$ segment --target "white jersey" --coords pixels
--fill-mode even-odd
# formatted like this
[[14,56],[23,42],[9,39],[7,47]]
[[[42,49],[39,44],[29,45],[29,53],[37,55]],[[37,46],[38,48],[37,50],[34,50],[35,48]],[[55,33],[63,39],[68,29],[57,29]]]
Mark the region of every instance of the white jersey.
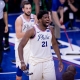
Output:
[[[31,14],[31,16],[30,21],[26,21],[23,16],[23,14],[22,14],[19,16],[22,20],[23,21],[22,25],[23,23],[22,28],[22,32],[26,32],[28,29],[32,28],[35,22],[34,15],[35,14]],[[17,37],[15,37],[15,50],[18,49],[18,46],[22,38],[21,39],[17,39]],[[29,40],[27,44],[24,48],[25,49],[29,47]]]
[[23,22],[22,31],[23,32],[25,32],[29,29],[33,27],[35,20],[33,14],[31,14],[31,16],[30,21],[26,21],[23,16],[24,15],[20,15],[21,18]]
[[[25,32],[29,29],[33,27],[34,23],[35,23],[33,14],[31,14],[31,18],[30,21],[26,21],[23,16],[23,14],[19,16],[22,20],[23,21],[22,25],[23,23],[22,28],[22,32]],[[28,42],[25,46],[23,50],[23,54],[24,52],[23,56],[25,64],[26,64],[26,66],[29,61],[29,56],[31,52],[30,51],[30,42],[28,40]],[[20,61],[18,53],[18,47],[20,42],[22,38],[21,39],[17,39],[17,37],[15,37],[15,53],[16,63],[16,67],[19,67],[17,66],[21,67]]]
[[[34,27],[36,32],[35,37],[31,39],[30,40],[30,45],[31,53],[30,58],[33,64],[34,65],[38,63],[39,62],[43,62],[48,60],[52,60],[51,47],[50,49],[51,43],[52,35],[50,30],[49,27],[44,31],[41,31],[36,24]],[[33,63],[33,61],[34,61],[34,62]]]

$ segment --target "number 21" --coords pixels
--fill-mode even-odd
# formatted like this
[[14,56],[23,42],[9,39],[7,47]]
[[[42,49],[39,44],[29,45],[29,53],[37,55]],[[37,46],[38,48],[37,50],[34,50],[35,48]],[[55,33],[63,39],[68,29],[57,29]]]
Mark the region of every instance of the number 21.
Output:
[[47,47],[47,41],[43,41],[42,43],[42,47]]

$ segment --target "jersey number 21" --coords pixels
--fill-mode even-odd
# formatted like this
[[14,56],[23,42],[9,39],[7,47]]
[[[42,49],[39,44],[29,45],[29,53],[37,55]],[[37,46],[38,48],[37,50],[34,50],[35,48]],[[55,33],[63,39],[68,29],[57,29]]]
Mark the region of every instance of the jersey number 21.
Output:
[[47,41],[43,41],[42,43],[42,47],[47,47]]

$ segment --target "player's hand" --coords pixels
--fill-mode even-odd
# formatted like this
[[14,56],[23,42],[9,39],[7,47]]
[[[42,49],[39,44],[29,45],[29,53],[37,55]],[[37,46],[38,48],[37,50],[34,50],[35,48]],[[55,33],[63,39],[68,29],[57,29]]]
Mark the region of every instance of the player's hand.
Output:
[[62,62],[60,60],[59,62],[59,71],[61,72],[63,70],[63,66],[64,67]]
[[62,24],[60,28],[65,29],[65,26],[63,25]]
[[59,21],[60,21],[60,24],[63,24],[63,17],[61,17]]
[[5,33],[9,32],[8,31],[8,26],[5,26]]
[[23,62],[21,62],[21,70],[23,71],[27,69],[25,63]]

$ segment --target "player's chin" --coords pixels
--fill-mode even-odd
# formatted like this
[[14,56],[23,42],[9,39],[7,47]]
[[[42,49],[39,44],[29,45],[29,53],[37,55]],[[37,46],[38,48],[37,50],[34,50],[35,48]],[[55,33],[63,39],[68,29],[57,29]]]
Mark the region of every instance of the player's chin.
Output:
[[32,15],[30,14],[32,13],[27,13],[28,16]]
[[27,13],[28,16],[32,15],[30,14],[32,13]]

